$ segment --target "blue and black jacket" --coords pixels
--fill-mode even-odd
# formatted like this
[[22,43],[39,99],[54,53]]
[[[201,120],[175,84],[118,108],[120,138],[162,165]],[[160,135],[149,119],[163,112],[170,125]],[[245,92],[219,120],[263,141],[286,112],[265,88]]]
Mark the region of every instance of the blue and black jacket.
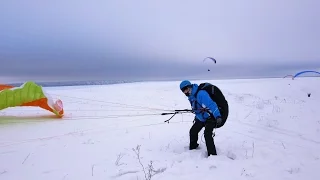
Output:
[[199,86],[197,84],[193,84],[192,86],[192,90],[191,94],[188,98],[188,99],[195,114],[196,118],[202,122],[204,122],[209,118],[211,113],[214,117],[216,119],[221,116],[219,108],[216,102],[212,100],[210,96],[207,92],[206,90],[200,90],[198,91]]

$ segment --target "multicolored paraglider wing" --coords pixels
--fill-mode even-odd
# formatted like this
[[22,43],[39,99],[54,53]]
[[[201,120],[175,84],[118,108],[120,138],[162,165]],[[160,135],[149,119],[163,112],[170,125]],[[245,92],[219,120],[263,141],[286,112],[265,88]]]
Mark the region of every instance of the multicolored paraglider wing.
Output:
[[34,106],[42,108],[49,111],[53,113],[59,117],[62,117],[64,113],[62,101],[58,99],[55,103],[42,89],[42,87],[33,82],[27,82],[25,83],[19,87],[14,87],[7,85],[0,85],[0,110],[11,107],[24,106]]
[[14,88],[14,86],[6,85],[2,85],[1,83],[0,87],[0,91],[5,90],[3,89],[7,89]]

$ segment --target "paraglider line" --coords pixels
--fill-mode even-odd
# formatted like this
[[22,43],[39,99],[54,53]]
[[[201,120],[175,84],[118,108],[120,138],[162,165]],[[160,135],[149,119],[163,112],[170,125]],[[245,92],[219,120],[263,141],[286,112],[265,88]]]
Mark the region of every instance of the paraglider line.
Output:
[[142,106],[132,105],[121,103],[112,102],[108,101],[98,100],[92,99],[82,98],[70,96],[61,95],[55,94],[51,94],[54,95],[68,98],[77,99],[84,100],[86,101],[99,102],[107,104],[122,105],[120,106],[126,107],[139,108],[151,110],[162,111],[172,111],[170,110],[163,109],[157,108],[153,108]]

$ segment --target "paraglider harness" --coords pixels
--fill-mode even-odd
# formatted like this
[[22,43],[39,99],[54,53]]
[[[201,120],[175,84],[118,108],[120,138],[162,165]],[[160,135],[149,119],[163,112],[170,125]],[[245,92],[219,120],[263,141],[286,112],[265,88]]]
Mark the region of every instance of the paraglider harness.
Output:
[[[221,91],[215,86],[209,83],[203,83],[199,84],[197,91],[196,91],[194,96],[197,97],[197,95],[200,90],[204,90],[209,94],[210,98],[214,101],[215,101],[219,106],[220,102],[225,101],[224,97]],[[182,109],[184,110],[174,110],[174,112],[167,113],[163,113],[160,115],[167,115],[172,114],[172,116],[167,120],[163,122],[169,122],[176,114],[189,113],[194,113],[194,111],[192,110],[186,109]],[[210,114],[210,117],[214,117],[212,113],[206,108],[202,108],[202,106],[196,101],[197,104],[201,107],[200,111],[202,112],[206,112]],[[221,109],[218,105],[219,110]],[[217,98],[220,96],[222,98]]]
[[[220,89],[216,86],[209,83],[201,83],[198,87],[198,88],[195,94],[195,97],[197,97],[198,92],[201,90],[205,90],[209,95],[211,99],[215,102],[216,102],[217,106],[219,110],[219,111],[223,110],[223,107],[227,105],[227,102],[223,94]],[[215,119],[214,115],[213,114],[208,108],[204,108],[197,102],[196,102],[200,107],[200,112],[205,112],[209,114],[210,116],[206,120]],[[218,124],[216,122],[216,127],[214,128],[217,128]],[[195,123],[195,120],[194,121]]]

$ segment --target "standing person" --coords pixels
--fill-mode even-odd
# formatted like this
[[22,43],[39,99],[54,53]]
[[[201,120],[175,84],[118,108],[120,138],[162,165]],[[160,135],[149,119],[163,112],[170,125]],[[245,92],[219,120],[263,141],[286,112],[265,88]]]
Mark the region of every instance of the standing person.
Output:
[[189,150],[195,149],[199,146],[198,142],[198,134],[204,126],[205,127],[204,134],[204,138],[205,138],[208,156],[213,155],[217,155],[215,144],[214,145],[213,132],[214,128],[218,128],[222,127],[225,123],[227,119],[229,111],[228,103],[220,89],[216,86],[209,83],[201,83],[200,85],[194,84],[187,80],[185,80],[180,83],[180,90],[187,96],[190,103],[193,111],[195,114],[194,124],[192,126],[189,133],[190,139]]

